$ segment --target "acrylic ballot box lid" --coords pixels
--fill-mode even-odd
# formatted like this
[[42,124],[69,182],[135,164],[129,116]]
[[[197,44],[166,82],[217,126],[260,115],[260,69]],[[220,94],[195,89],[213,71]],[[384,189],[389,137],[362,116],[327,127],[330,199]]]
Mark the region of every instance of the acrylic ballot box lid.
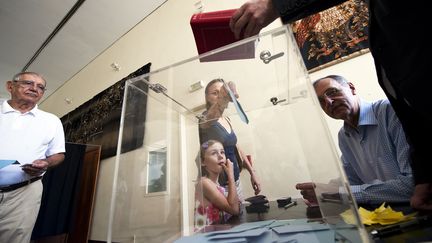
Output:
[[[302,225],[315,233],[316,216],[314,225],[308,225],[313,211],[319,215],[321,224],[328,228],[331,235],[338,235],[355,242],[368,241],[364,228],[360,222],[347,182],[340,166],[340,161],[306,70],[289,27],[283,26],[258,36],[246,39],[128,80],[125,88],[118,150],[113,169],[113,188],[108,219],[107,236],[109,242],[157,242],[210,241],[215,232],[231,229],[234,239],[239,228],[256,224],[261,226],[241,232],[260,228],[262,236],[273,235],[270,237],[291,235],[294,228],[286,225]],[[203,175],[200,171],[200,142],[199,125],[208,122],[217,122],[206,117],[205,85],[214,79],[222,79],[228,82],[234,82],[239,96],[237,100],[242,109],[231,101],[222,115],[228,118],[242,151],[252,157],[253,166],[261,186],[261,195],[265,195],[268,200],[268,211],[258,212],[246,212],[247,203],[242,204],[243,211],[240,216],[233,216],[227,221],[220,221],[209,224],[205,217],[197,217],[199,202],[206,199],[197,183]],[[336,203],[330,203],[319,200],[319,207],[312,210],[306,207],[295,185],[304,182],[313,182],[318,185],[332,183],[337,187],[343,199]],[[240,178],[244,198],[254,196],[248,171],[243,168]],[[247,58],[237,59],[225,58],[245,46],[251,47],[255,53]],[[299,204],[286,208],[278,208],[276,200],[289,196]],[[131,151],[122,152],[126,146],[139,139],[143,145]],[[136,122],[137,112],[145,112],[145,121]],[[317,186],[315,190],[318,195],[326,192],[325,187]],[[271,229],[274,224],[285,227],[278,233]],[[217,243],[228,239],[214,238]],[[352,220],[344,220],[342,213]]]

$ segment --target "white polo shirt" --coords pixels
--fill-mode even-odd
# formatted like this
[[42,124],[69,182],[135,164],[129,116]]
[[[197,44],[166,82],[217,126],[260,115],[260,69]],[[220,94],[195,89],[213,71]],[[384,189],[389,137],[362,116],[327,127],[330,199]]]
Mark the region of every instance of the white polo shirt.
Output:
[[[12,108],[6,100],[1,104],[0,111],[0,160],[16,160],[21,164],[29,164],[38,159],[43,159],[54,154],[65,152],[65,143],[63,127],[60,119],[56,116],[38,109],[37,104],[30,112],[22,113]],[[11,165],[0,169],[0,186],[5,185],[13,184],[31,177],[23,172],[19,165]]]

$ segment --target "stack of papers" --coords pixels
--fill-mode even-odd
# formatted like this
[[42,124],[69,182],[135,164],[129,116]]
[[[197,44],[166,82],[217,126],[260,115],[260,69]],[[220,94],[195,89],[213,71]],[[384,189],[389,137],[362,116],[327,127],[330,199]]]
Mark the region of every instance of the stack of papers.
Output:
[[[359,209],[359,214],[361,218],[362,223],[366,225],[378,224],[385,225],[393,224],[413,219],[415,217],[415,213],[407,215],[405,215],[401,212],[394,211],[390,206],[385,206],[384,202],[380,207],[372,211],[367,210],[361,207]],[[348,209],[347,211],[341,214],[341,215],[346,223],[353,224],[355,223],[353,216]]]
[[350,242],[361,242],[358,232],[354,226],[343,227],[335,230],[335,227],[330,227],[328,224],[320,222],[308,222],[303,219],[297,219],[295,220],[273,220],[247,223],[240,225],[228,230],[218,231],[195,235],[193,236],[183,237],[174,242],[176,243],[211,242],[231,243],[248,242],[296,242],[319,243],[332,243],[341,241]]

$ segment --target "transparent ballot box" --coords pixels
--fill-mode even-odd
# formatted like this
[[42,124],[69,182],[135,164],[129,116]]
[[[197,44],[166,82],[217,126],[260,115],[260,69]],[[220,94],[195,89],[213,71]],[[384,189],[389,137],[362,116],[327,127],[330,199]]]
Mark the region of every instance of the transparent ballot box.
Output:
[[[341,169],[339,157],[290,28],[283,26],[258,36],[246,39],[129,80],[126,84],[124,97],[118,150],[115,163],[114,186],[109,215],[108,230],[108,242],[230,242],[244,238],[246,242],[287,242],[295,238],[299,242],[369,242],[365,229],[360,222],[355,203],[350,193],[348,183]],[[314,182],[318,203],[312,207],[306,207],[296,183]],[[233,170],[223,157],[229,157],[243,162],[238,182],[240,191],[236,188],[235,176],[229,176],[224,172]],[[219,85],[216,89],[209,88],[206,96],[206,85],[216,78]],[[259,182],[261,190],[256,198],[251,181]],[[125,148],[138,141],[144,145],[132,150]],[[338,200],[327,200],[326,195],[339,194]],[[228,180],[227,188],[223,189],[220,178]],[[145,112],[145,121],[136,121]],[[241,158],[235,158],[238,150]],[[145,129],[134,129],[137,125]],[[206,142],[213,139],[220,142]],[[223,141],[226,146],[218,146]],[[252,167],[248,166],[247,157]]]

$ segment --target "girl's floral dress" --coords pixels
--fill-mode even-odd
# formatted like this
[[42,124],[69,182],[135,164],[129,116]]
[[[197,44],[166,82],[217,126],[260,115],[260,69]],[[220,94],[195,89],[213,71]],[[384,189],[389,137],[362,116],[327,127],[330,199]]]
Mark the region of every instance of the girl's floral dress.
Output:
[[[200,195],[196,195],[195,208],[195,231],[197,231],[208,225],[224,223],[231,217],[231,215],[221,210],[212,204],[209,204],[205,207],[202,206],[201,201],[203,200],[199,200]],[[225,190],[223,186],[217,185],[217,188],[222,195],[225,195]]]

